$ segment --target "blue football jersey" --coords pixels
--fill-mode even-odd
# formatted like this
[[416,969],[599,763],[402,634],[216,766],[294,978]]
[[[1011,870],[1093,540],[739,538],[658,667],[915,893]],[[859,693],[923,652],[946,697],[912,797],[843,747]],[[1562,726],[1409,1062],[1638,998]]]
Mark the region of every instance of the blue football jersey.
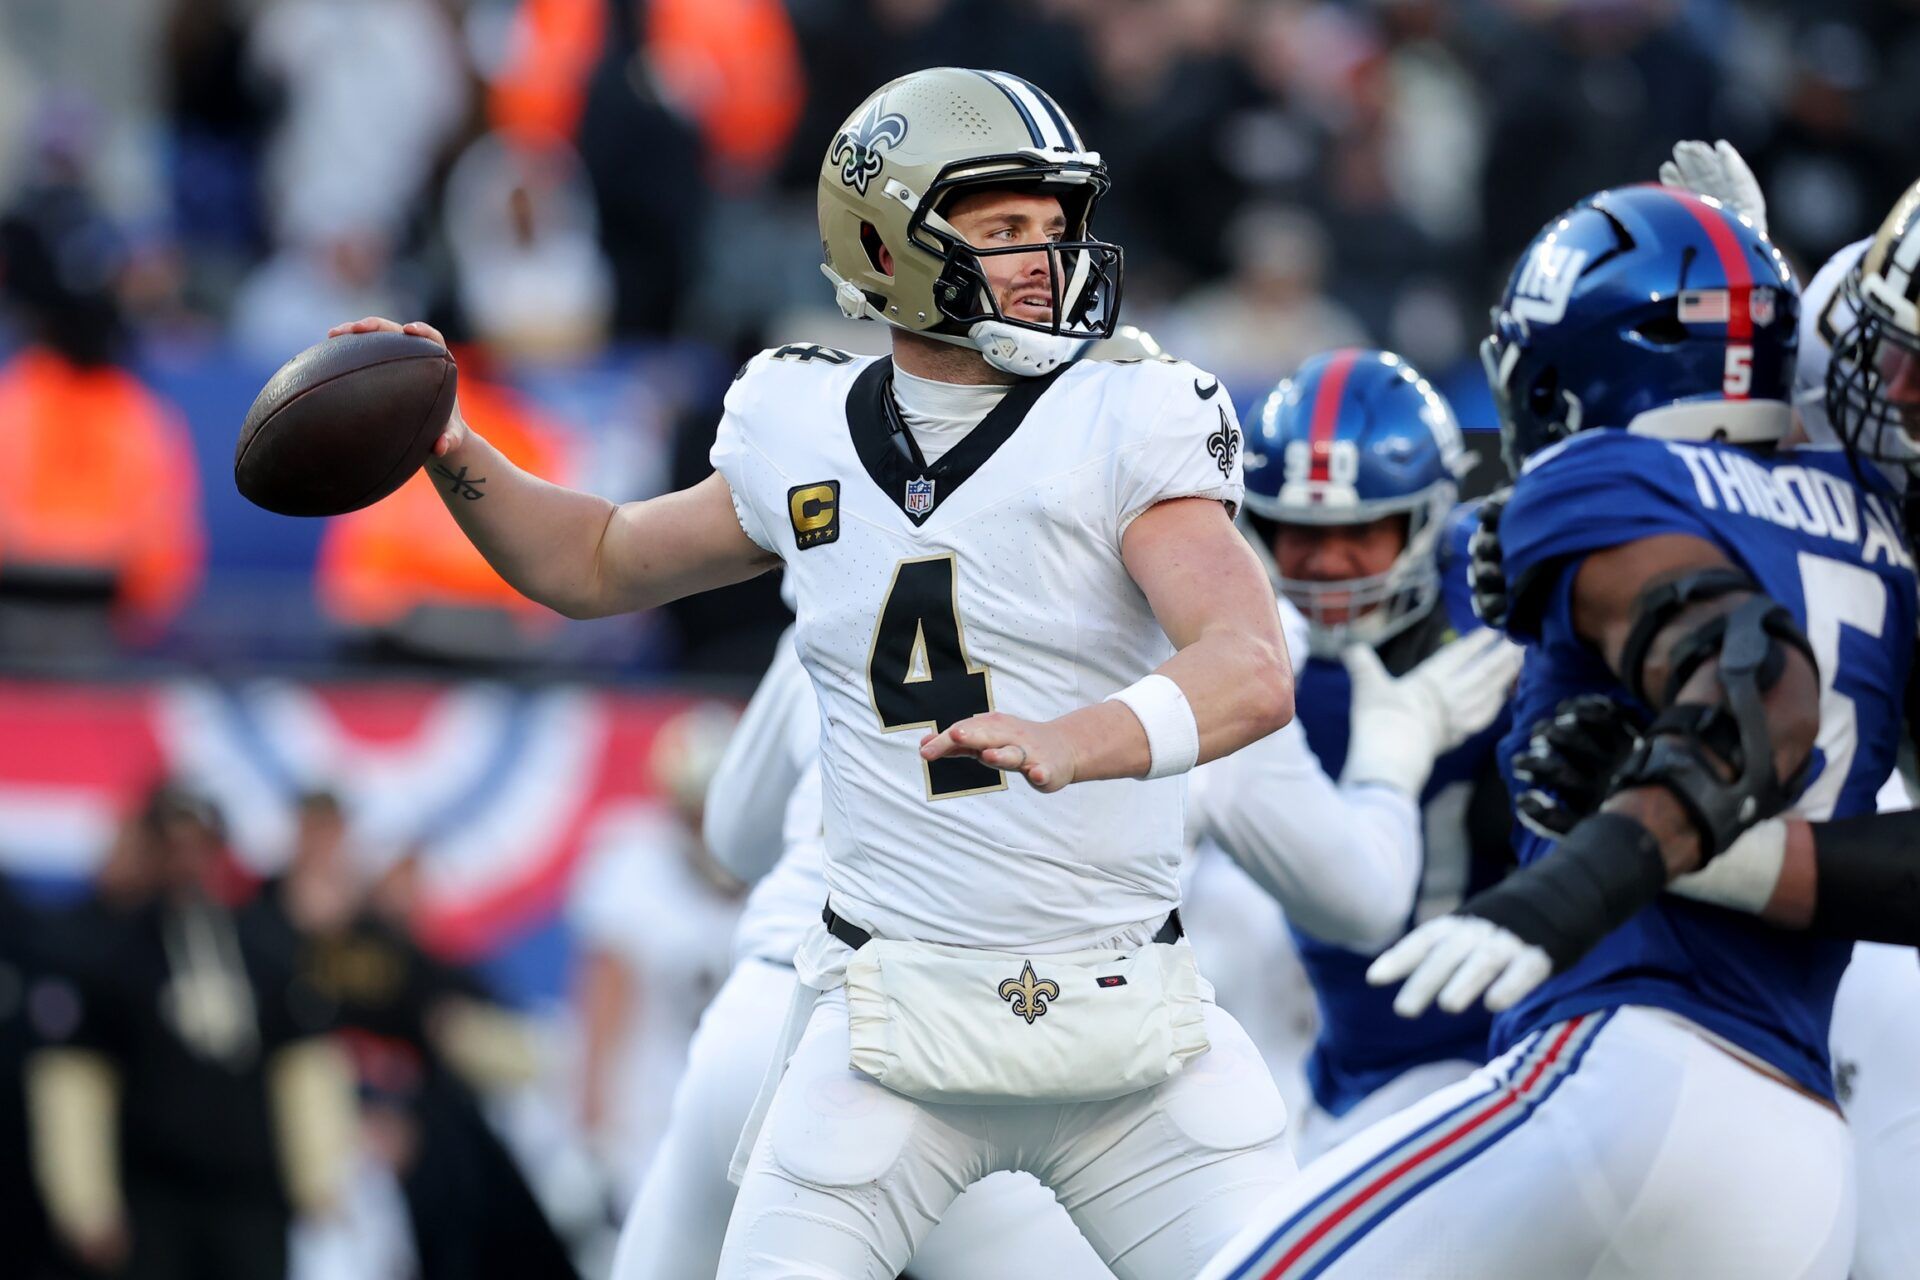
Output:
[[[1690,535],[1713,543],[1799,621],[1815,652],[1821,679],[1820,727],[1814,761],[1791,812],[1816,819],[1873,812],[1876,792],[1894,767],[1916,611],[1913,562],[1885,492],[1864,491],[1841,450],[1803,449],[1765,456],[1721,445],[1671,442],[1596,429],[1535,455],[1501,518],[1501,540],[1516,607],[1510,630],[1531,641],[1502,762],[1523,747],[1527,728],[1568,696],[1589,691],[1629,698],[1593,648],[1575,634],[1570,615],[1573,572],[1588,553],[1658,535]],[[1588,956],[1496,1020],[1493,1046],[1500,1051],[1533,1029],[1585,1012],[1623,1004],[1669,1009],[1765,1060],[1822,1096],[1832,1096],[1827,1045],[1832,998],[1852,944],[1771,928],[1746,915],[1668,895],[1619,928]],[[1553,844],[1516,826],[1516,854],[1522,865],[1550,853]]]
[[[1293,929],[1299,956],[1315,991],[1321,1023],[1305,1072],[1317,1106],[1341,1116],[1374,1091],[1414,1066],[1444,1060],[1486,1061],[1491,1015],[1484,1011],[1456,1016],[1433,1010],[1415,1021],[1401,1018],[1392,1011],[1393,989],[1369,986],[1363,975],[1372,958],[1325,942]],[[1512,864],[1505,835],[1506,793],[1495,766],[1494,748],[1508,727],[1505,713],[1494,725],[1439,759],[1422,797],[1424,844],[1421,882],[1414,912],[1421,919],[1451,911],[1464,897],[1497,881]],[[1441,544],[1442,596],[1432,615],[1383,645],[1383,661],[1398,674],[1448,641],[1481,625],[1471,611],[1466,575],[1466,541],[1477,524],[1477,503],[1456,509]],[[1311,748],[1330,776],[1338,777],[1348,751],[1351,683],[1343,663],[1315,658],[1303,665],[1296,680],[1296,712]]]

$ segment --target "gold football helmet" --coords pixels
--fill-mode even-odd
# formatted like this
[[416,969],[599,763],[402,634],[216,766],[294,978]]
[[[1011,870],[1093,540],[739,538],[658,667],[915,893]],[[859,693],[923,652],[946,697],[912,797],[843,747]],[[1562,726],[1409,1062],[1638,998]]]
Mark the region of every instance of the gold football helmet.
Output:
[[[1088,343],[1111,337],[1117,319],[1123,266],[1120,248],[1092,238],[1089,227],[1095,206],[1110,184],[1098,152],[1087,150],[1065,114],[1044,91],[1009,73],[937,67],[896,79],[869,96],[837,132],[823,161],[818,184],[818,211],[825,272],[843,312],[982,351],[990,363],[1014,373],[1038,374],[1072,358]],[[1042,192],[1059,198],[1069,226],[1063,239],[1044,247],[1050,258],[1053,304],[1050,322],[1015,319],[1002,313],[980,262],[985,256],[1041,251],[1032,245],[980,248],[970,245],[940,214],[955,193],[1006,186]],[[880,269],[880,246],[891,254],[892,273]]]
[[1830,335],[1833,347],[1826,378],[1826,408],[1833,429],[1848,446],[1875,462],[1896,464],[1920,473],[1920,182],[1914,183],[1894,206],[1858,264],[1841,287],[1841,296],[1854,320],[1845,331]]

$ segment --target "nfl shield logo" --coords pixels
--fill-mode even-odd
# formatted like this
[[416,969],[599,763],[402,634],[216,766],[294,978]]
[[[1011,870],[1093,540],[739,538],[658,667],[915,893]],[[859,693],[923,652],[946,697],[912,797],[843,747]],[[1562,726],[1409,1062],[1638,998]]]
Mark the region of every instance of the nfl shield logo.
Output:
[[907,481],[905,488],[904,510],[910,515],[921,516],[930,512],[934,505],[934,482],[928,478]]
[[1767,327],[1773,322],[1775,315],[1775,293],[1772,288],[1760,287],[1752,290],[1750,297],[1750,312],[1752,323],[1757,327]]

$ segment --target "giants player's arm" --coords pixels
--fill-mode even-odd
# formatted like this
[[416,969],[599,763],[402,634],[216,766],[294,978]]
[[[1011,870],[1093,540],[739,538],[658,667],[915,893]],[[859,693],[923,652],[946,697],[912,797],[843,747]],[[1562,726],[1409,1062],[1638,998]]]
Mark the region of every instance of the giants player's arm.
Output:
[[[1130,523],[1121,542],[1124,563],[1178,652],[1155,672],[1176,682],[1191,711],[1198,734],[1200,763],[1226,755],[1285,726],[1293,715],[1293,677],[1270,583],[1220,501],[1177,497],[1156,504]],[[971,756],[992,767],[1021,773],[1037,790],[1052,791],[1076,781],[1145,777],[1154,763],[1147,735],[1135,713],[1121,702],[1103,701],[1041,724],[994,712],[969,718],[923,740],[920,754],[928,760],[951,755]]]
[[1195,772],[1189,798],[1189,822],[1193,838],[1210,838],[1282,905],[1289,921],[1319,940],[1369,955],[1399,938],[1413,909],[1422,863],[1420,811],[1413,798],[1394,788],[1371,783],[1336,785],[1313,754],[1297,722]]
[[1702,870],[1674,883],[1673,890],[1701,901],[1753,914],[1778,927],[1849,939],[1920,947],[1920,857],[1920,810],[1907,809],[1815,823],[1798,818],[1776,818],[1756,825]]
[[[1640,648],[1644,656],[1627,652],[1636,626],[1640,624],[1650,590],[1704,571],[1738,572],[1713,544],[1687,535],[1668,534],[1643,539],[1589,555],[1578,570],[1573,584],[1572,619],[1576,633],[1596,647],[1610,668],[1630,687],[1644,688],[1656,713],[1668,705],[1667,689],[1674,666],[1696,636],[1710,634],[1710,625],[1760,596],[1753,590],[1732,590],[1673,609]],[[1819,683],[1814,664],[1799,647],[1778,644],[1779,671],[1760,695],[1776,778],[1791,778],[1811,755],[1819,724]],[[1704,846],[1696,819],[1670,786],[1644,785],[1623,789],[1602,804],[1602,812],[1628,818],[1643,827],[1657,841],[1668,879],[1696,870],[1717,850]],[[1711,652],[1697,666],[1669,701],[1702,706],[1727,706],[1727,691],[1720,677],[1720,655]],[[1728,784],[1733,782],[1731,766],[1705,750]]]
[[[426,469],[462,531],[499,574],[523,595],[570,618],[593,618],[644,609],[756,576],[777,564],[779,559],[750,540],[740,527],[726,481],[716,473],[690,488],[643,501],[623,504],[553,484],[520,469],[465,423],[457,405]],[[406,332],[445,343],[431,327],[370,318],[330,330],[330,336],[359,332]]]
[[1689,534],[1660,534],[1592,552],[1572,572],[1570,621],[1577,636],[1593,646],[1619,679],[1662,714],[1628,765],[1627,784],[1569,830],[1554,850],[1466,902],[1457,912],[1425,923],[1373,963],[1367,977],[1375,986],[1404,982],[1393,1007],[1404,1016],[1417,1016],[1433,1003],[1454,1013],[1481,999],[1495,1012],[1510,1007],[1553,972],[1564,971],[1658,896],[1674,879],[1696,871],[1782,798],[1779,779],[1794,777],[1811,754],[1818,727],[1818,677],[1793,621],[1710,543]]
[[1575,824],[1554,850],[1463,905],[1458,916],[1430,922],[1381,958],[1368,977],[1379,984],[1410,975],[1395,1007],[1410,1017],[1438,993],[1441,1007],[1457,1011],[1486,991],[1489,1008],[1506,1008],[1551,971],[1563,971],[1658,896],[1673,879],[1694,872],[1783,799],[1779,779],[1794,777],[1811,754],[1818,728],[1818,673],[1793,622],[1710,542],[1685,534],[1658,534],[1591,553],[1571,572],[1571,627],[1658,715],[1624,782],[1594,814]]

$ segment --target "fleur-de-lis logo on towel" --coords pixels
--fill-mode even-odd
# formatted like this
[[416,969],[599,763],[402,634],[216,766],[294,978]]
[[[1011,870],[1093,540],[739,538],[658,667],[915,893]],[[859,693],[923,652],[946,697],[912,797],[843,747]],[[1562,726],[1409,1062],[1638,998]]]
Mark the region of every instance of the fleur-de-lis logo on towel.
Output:
[[1059,999],[1060,989],[1057,983],[1050,979],[1037,979],[1030,961],[1026,961],[1019,979],[1005,979],[998,987],[999,998],[1009,1001],[1014,1015],[1022,1017],[1030,1024],[1048,1011],[1049,1001]]

